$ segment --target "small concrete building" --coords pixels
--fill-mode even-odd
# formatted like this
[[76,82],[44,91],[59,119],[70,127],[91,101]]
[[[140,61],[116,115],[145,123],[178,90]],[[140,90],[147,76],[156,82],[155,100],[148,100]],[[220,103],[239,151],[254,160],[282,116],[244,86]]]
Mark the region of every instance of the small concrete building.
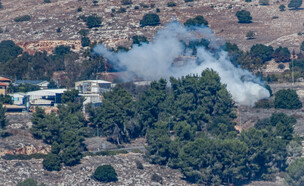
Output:
[[68,90],[66,89],[47,89],[45,90],[40,90],[28,92],[27,91],[26,96],[28,96],[28,99],[31,103],[31,101],[39,99],[52,100],[56,102],[59,102],[59,100],[56,101],[56,97],[60,97],[59,96],[58,94],[62,94],[66,91]]
[[75,89],[79,91],[80,94],[99,94],[103,92],[108,91],[111,87],[111,82],[106,81],[102,80],[86,80],[84,81],[79,81],[75,83]]
[[85,105],[89,103],[92,103],[93,105],[97,105],[102,103],[102,96],[99,94],[78,94],[81,96],[85,98],[84,102],[83,104]]
[[24,105],[25,103],[25,99],[26,99],[25,95],[27,94],[21,92],[17,93],[9,94],[12,98],[13,100],[13,104],[16,105]]
[[6,95],[7,93],[7,89],[12,80],[4,77],[0,76],[0,95],[3,94],[1,95]]

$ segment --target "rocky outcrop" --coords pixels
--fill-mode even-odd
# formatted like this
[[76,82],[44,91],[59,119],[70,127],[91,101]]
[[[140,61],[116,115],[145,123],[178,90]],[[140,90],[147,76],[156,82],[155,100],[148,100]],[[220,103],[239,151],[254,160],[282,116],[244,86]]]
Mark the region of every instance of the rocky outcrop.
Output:
[[16,155],[17,154],[22,154],[29,155],[38,153],[42,154],[46,154],[51,151],[51,146],[41,145],[35,147],[34,145],[30,145],[26,146],[23,144],[19,144],[20,147],[17,148],[13,150],[11,150],[0,148],[0,156],[4,156],[6,154]]

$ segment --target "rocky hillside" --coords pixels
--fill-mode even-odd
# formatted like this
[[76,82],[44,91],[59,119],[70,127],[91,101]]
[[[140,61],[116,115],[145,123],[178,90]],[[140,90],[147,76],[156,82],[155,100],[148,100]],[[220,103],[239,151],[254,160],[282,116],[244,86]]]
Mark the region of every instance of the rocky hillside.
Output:
[[[110,185],[132,185],[136,186],[149,185],[161,185],[160,183],[151,181],[151,176],[155,173],[163,178],[162,185],[172,185],[178,186],[187,185],[187,182],[181,179],[183,176],[180,171],[171,169],[167,167],[161,167],[157,165],[152,165],[144,162],[142,155],[137,153],[130,153],[125,155],[105,156],[85,157],[79,165],[72,167],[64,167],[60,172],[50,172],[43,169],[42,164],[42,160],[12,160],[8,161],[4,160],[0,161],[0,183],[7,186],[12,186],[26,178],[31,177],[35,179],[39,182],[43,182],[47,185],[73,185],[77,186]],[[115,169],[118,175],[118,180],[116,183],[102,184],[92,179],[91,177],[97,167],[105,164],[111,164]],[[137,169],[135,161],[141,161],[145,169]]]
[[[85,23],[78,17],[96,14],[102,18],[102,27],[91,30],[89,34],[90,40],[100,41],[109,46],[113,47],[119,45],[130,45],[132,35],[144,35],[151,39],[154,33],[161,27],[172,20],[176,20],[183,22],[198,15],[203,15],[208,21],[211,28],[219,38],[239,44],[243,48],[247,49],[253,44],[258,43],[271,44],[274,46],[282,45],[297,49],[302,41],[304,37],[297,34],[304,31],[303,22],[299,21],[304,19],[303,9],[296,11],[292,10],[280,11],[279,6],[284,3],[287,6],[288,1],[278,0],[270,0],[270,5],[264,6],[259,5],[257,0],[247,3],[243,0],[196,0],[187,3],[183,0],[175,0],[176,7],[168,7],[167,3],[174,0],[163,0],[165,1],[152,0],[133,0],[133,4],[129,5],[122,5],[120,0],[115,0],[99,1],[95,4],[90,0],[51,0],[51,3],[45,3],[41,0],[2,0],[3,7],[0,11],[0,28],[4,31],[0,35],[0,40],[11,39],[17,42],[27,42],[27,46],[32,42],[53,40],[60,41],[73,41],[78,40],[82,37],[77,33],[86,27]],[[139,22],[145,13],[156,13],[156,9],[159,9],[159,14],[162,25],[155,27],[140,27]],[[253,23],[249,24],[238,24],[235,15],[236,11],[244,9],[250,11],[253,18]],[[24,15],[31,15],[31,20],[23,22],[15,22],[14,18]],[[247,31],[254,31],[257,39],[247,40],[246,35]],[[81,7],[81,11],[77,10]]]

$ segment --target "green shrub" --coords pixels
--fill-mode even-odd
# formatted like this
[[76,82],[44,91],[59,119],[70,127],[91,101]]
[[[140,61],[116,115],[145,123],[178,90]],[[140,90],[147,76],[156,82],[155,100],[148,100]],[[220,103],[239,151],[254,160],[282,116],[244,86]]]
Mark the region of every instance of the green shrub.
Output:
[[297,8],[298,10],[299,6],[300,8],[303,2],[302,0],[291,0],[288,5],[288,7],[296,10]]
[[77,12],[81,12],[82,11],[82,7],[78,7],[77,10]]
[[137,169],[144,169],[143,164],[138,160],[135,161]]
[[151,177],[151,181],[156,182],[158,182],[162,184],[163,180],[163,178],[157,174],[155,173],[153,173]]
[[304,158],[300,158],[293,163],[289,165],[286,171],[285,182],[286,180],[287,185],[294,186],[303,186],[304,182]]
[[140,23],[141,27],[150,26],[156,26],[160,24],[160,20],[158,15],[157,14],[153,14],[154,13],[150,14],[146,14],[144,15],[142,20],[140,20]]
[[95,15],[91,15],[90,17],[89,15],[86,19],[86,24],[88,28],[99,27],[101,26],[102,22],[101,18]]
[[28,178],[23,181],[18,183],[17,186],[37,186],[37,181],[32,178]]
[[193,2],[195,0],[185,0],[185,3],[189,2]]
[[302,102],[300,101],[298,96],[295,90],[287,89],[283,90],[279,90],[275,95],[275,100],[274,102],[275,108],[284,109],[298,109],[302,108]]
[[98,6],[98,1],[96,0],[93,1],[93,6]]
[[95,154],[98,155],[107,156],[121,154],[125,154],[129,153],[125,150],[121,150],[117,151],[100,151]]
[[129,5],[133,4],[132,1],[133,0],[121,0],[121,4],[124,5]]
[[117,11],[117,13],[125,13],[126,12],[126,8],[120,7]]
[[259,4],[262,5],[269,5],[269,0],[259,0]]
[[90,39],[87,37],[82,37],[81,39],[81,43],[82,47],[86,47],[90,45]]
[[130,152],[136,153],[138,153],[142,154],[143,152],[139,149],[134,149]]
[[17,22],[23,22],[28,21],[32,18],[31,17],[30,15],[25,15],[21,16],[14,18],[14,21]]
[[2,156],[3,159],[8,160],[23,160],[38,159],[42,159],[46,157],[46,155],[44,154],[37,153],[35,154],[28,155],[22,154],[14,155],[8,154],[4,154],[6,155]]
[[304,40],[301,44],[300,49],[302,51],[304,51]]
[[252,22],[252,18],[249,11],[244,10],[240,10],[242,11],[238,11],[236,14],[237,19],[238,17],[239,23],[250,23]]
[[49,153],[45,158],[42,163],[44,168],[45,169],[49,171],[60,171],[61,169],[61,160],[59,156],[60,155]]
[[192,19],[188,19],[184,24],[186,26],[199,26],[203,25],[207,26],[208,25],[208,21],[205,20],[203,16],[196,16],[196,17]]
[[286,6],[282,4],[279,6],[280,11],[285,11]]
[[82,155],[86,156],[113,156],[119,154],[126,154],[129,152],[125,150],[118,150],[116,151],[100,151],[95,153],[95,154],[91,152],[87,152]]
[[250,50],[250,53],[252,57],[259,57],[264,62],[268,61],[273,57],[273,53],[274,51],[272,46],[268,46],[261,44],[255,44],[257,45],[253,45]]
[[259,100],[259,101],[255,103],[255,108],[263,108],[268,109],[269,108],[273,108],[274,106],[272,101],[268,99],[261,99],[263,100]]
[[254,39],[255,33],[252,31],[248,31],[246,35],[247,39]]
[[275,50],[273,54],[273,56],[276,62],[289,62],[291,59],[290,60],[291,54],[287,47],[284,47],[284,48],[280,46],[280,47]]
[[132,45],[137,44],[137,45],[141,45],[141,43],[149,43],[146,37],[144,36],[138,35],[136,35],[132,37],[133,42]]
[[280,64],[279,63],[278,68],[282,70],[285,69],[285,65],[284,64]]
[[89,30],[87,29],[82,29],[78,32],[81,36],[85,36],[84,37],[88,35],[89,34]]
[[114,168],[110,165],[101,165],[103,166],[99,166],[95,171],[93,175],[93,178],[97,180],[98,181],[107,183],[109,182],[113,182],[111,181],[115,182],[119,179],[117,179],[117,174]]
[[44,0],[44,3],[51,3],[51,0]]
[[176,5],[176,3],[174,2],[168,2],[167,5],[169,7],[175,7]]

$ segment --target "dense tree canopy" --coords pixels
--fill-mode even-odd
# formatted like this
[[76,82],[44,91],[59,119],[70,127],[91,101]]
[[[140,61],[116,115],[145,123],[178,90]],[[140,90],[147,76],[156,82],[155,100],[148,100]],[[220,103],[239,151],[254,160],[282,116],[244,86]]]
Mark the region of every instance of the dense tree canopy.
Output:
[[6,62],[10,60],[15,58],[22,53],[23,50],[12,41],[10,40],[4,40],[0,42],[0,61],[1,63]]
[[289,62],[290,60],[291,55],[290,52],[287,47],[284,47],[284,48],[280,46],[280,47],[275,50],[273,54],[273,56],[276,62]]
[[46,170],[53,170],[58,171],[61,167],[61,163],[63,163],[67,166],[71,166],[75,165],[79,163],[82,157],[81,150],[86,149],[83,143],[84,139],[84,128],[86,127],[86,123],[84,117],[82,113],[82,105],[83,99],[80,99],[78,95],[78,91],[72,90],[64,93],[64,104],[59,106],[58,115],[54,113],[46,114],[42,108],[37,107],[36,111],[33,115],[32,120],[33,125],[31,131],[34,137],[38,139],[42,139],[46,144],[52,144],[52,150],[44,161],[43,165]]
[[134,108],[134,102],[130,93],[123,89],[117,87],[111,91],[104,94],[103,106],[96,109],[96,111],[92,113],[91,118],[92,116],[93,123],[96,127],[100,127],[105,135],[108,136],[109,140],[118,144],[129,141],[132,135],[137,135],[136,133],[138,129],[137,122],[132,119],[135,113]]
[[285,90],[279,90],[275,95],[275,100],[274,102],[275,108],[288,109],[297,109],[302,108],[302,102],[300,101],[298,96],[295,90],[287,89]]
[[261,44],[255,44],[257,45],[253,45],[250,50],[250,54],[254,57],[259,57],[264,62],[265,62],[271,59],[273,55],[273,53],[274,51],[272,46],[268,46]]
[[44,159],[42,163],[44,168],[45,169],[49,171],[60,171],[61,169],[61,163],[60,156],[56,154],[50,153],[44,158]]

